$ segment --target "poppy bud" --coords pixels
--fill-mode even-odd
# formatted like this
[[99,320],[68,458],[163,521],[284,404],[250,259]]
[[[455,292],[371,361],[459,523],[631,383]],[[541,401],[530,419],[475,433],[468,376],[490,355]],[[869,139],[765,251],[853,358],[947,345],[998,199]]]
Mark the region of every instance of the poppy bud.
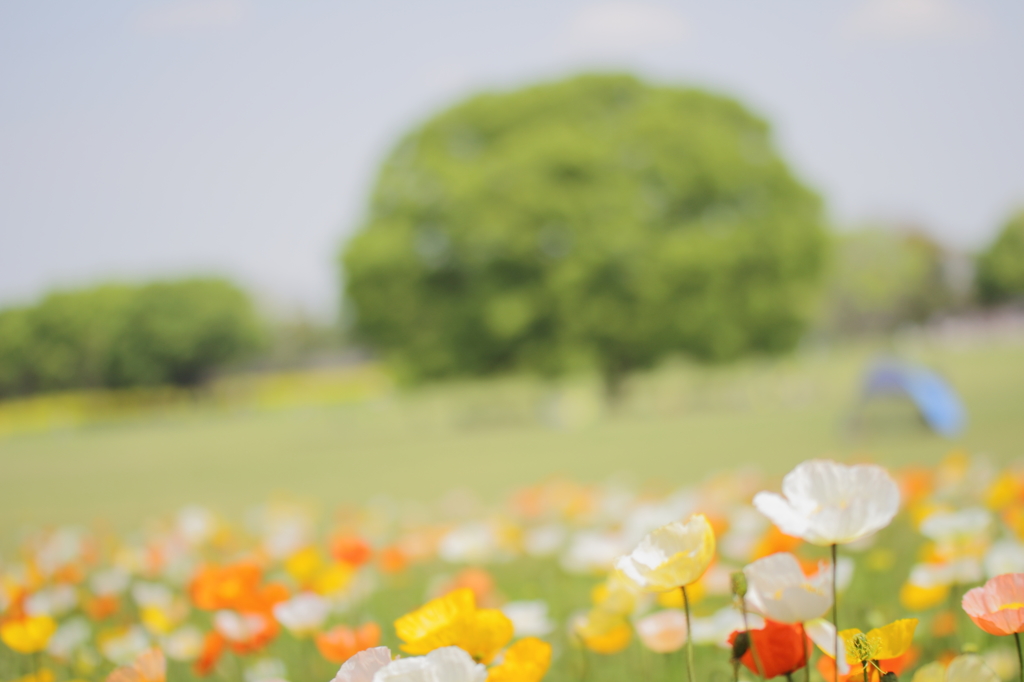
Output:
[[743,657],[749,649],[750,639],[748,632],[739,632],[732,643],[732,659],[737,661]]
[[733,594],[741,598],[745,597],[748,587],[746,576],[742,571],[737,571],[732,573],[730,577],[732,590]]
[[898,678],[896,674],[892,672],[888,672],[881,676],[881,682],[898,682]]

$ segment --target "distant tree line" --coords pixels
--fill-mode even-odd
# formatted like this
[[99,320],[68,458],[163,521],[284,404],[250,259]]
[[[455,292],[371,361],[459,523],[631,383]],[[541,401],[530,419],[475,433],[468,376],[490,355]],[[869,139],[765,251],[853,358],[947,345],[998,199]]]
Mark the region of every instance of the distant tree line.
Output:
[[50,294],[36,305],[0,310],[0,398],[42,391],[92,387],[122,387],[167,384],[192,387],[202,382],[214,369],[261,347],[264,330],[247,295],[231,283],[220,279],[201,278],[136,285],[113,284]]

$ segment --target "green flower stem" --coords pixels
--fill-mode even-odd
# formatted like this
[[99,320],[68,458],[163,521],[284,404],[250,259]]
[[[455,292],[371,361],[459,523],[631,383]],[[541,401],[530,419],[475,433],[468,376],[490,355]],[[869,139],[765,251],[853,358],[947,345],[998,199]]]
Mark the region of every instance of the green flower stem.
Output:
[[687,664],[688,678],[689,682],[696,682],[694,668],[691,617],[689,601],[686,586],[681,587],[684,604],[687,632],[686,644]]
[[810,653],[807,639],[808,640],[805,628],[805,624],[801,622],[801,631],[803,648],[805,663],[805,682],[810,682]]
[[1022,652],[1022,648],[1019,633],[1014,633],[1014,637],[1015,639],[1018,656],[1019,669],[1019,673],[1021,682],[1024,682],[1024,652]]
[[832,620],[835,631],[834,636],[834,682],[838,682],[839,678],[839,671],[838,663],[840,654],[839,643],[838,613],[837,606],[838,601],[837,588],[837,545],[832,543],[831,548],[832,570],[832,591],[833,595],[832,616]]
[[750,632],[748,617],[748,613],[746,608],[745,597],[741,597],[740,600],[745,632],[747,633],[748,643],[759,679],[764,681],[764,670],[752,636]]

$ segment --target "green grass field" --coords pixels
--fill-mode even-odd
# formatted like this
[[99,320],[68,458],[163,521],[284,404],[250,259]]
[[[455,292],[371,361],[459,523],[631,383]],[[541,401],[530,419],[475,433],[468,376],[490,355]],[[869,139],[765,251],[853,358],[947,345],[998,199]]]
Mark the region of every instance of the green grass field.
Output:
[[313,501],[327,508],[380,495],[429,500],[455,488],[490,495],[556,474],[588,481],[620,474],[635,482],[655,480],[665,487],[694,482],[716,470],[751,464],[779,474],[809,456],[866,457],[890,464],[936,460],[954,446],[992,455],[998,462],[1016,458],[1024,451],[1024,345],[1005,342],[962,346],[908,342],[898,351],[940,369],[960,391],[969,411],[970,426],[956,442],[942,439],[921,428],[908,408],[897,404],[871,407],[861,432],[852,432],[846,423],[864,366],[875,354],[869,347],[806,352],[778,361],[752,361],[718,370],[678,364],[632,380],[628,399],[612,413],[604,409],[596,384],[581,379],[556,389],[528,379],[512,379],[437,386],[409,391],[385,391],[360,403],[270,410],[199,404],[191,408],[38,433],[11,434],[0,441],[5,493],[0,497],[0,533],[28,525],[103,520],[120,527],[136,526],[143,518],[169,512],[184,503],[199,502],[232,515],[275,494]]

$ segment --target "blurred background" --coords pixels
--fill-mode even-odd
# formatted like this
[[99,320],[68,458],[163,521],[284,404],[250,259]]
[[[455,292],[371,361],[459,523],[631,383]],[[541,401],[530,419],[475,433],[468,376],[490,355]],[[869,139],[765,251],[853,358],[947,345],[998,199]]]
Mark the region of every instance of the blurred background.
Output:
[[1024,102],[1020,79],[1024,6],[1008,0],[883,0],[742,2],[289,3],[254,0],[110,1],[100,4],[7,2],[0,6],[0,457],[6,485],[0,504],[1,529],[74,518],[106,518],[116,525],[194,501],[230,512],[269,495],[292,495],[334,504],[384,495],[430,500],[453,488],[489,494],[554,475],[685,482],[730,465],[754,465],[777,473],[810,456],[873,458],[893,463],[935,460],[953,447],[1016,458],[1024,432]]

